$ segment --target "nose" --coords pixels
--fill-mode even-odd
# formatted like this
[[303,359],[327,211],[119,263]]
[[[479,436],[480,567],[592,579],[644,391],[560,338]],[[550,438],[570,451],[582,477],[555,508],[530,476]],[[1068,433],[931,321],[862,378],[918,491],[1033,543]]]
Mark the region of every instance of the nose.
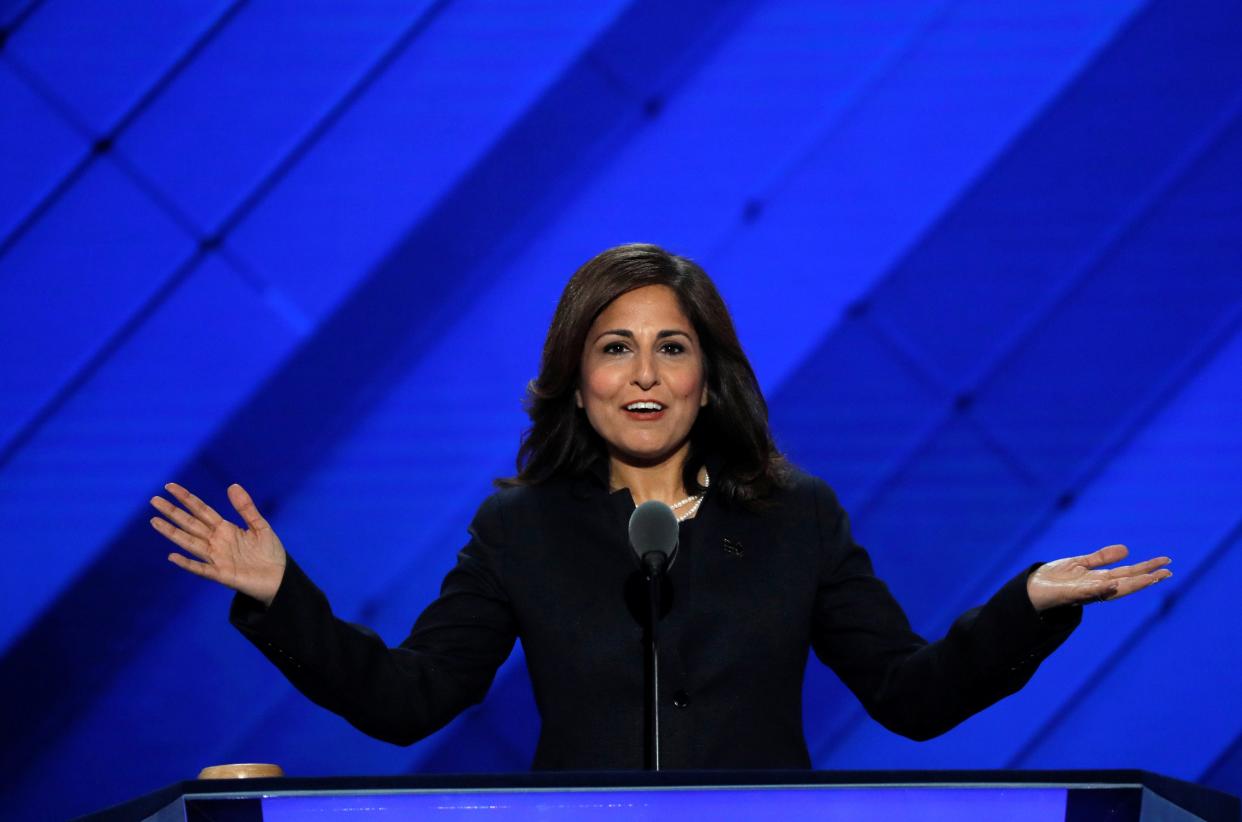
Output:
[[655,358],[653,352],[644,352],[635,358],[635,373],[632,383],[644,391],[648,390],[660,382]]

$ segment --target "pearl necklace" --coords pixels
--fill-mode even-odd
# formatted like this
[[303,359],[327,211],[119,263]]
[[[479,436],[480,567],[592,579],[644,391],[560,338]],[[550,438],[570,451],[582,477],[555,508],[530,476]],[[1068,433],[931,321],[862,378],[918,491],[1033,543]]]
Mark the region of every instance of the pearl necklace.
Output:
[[[707,472],[706,468],[704,468],[704,480],[703,485],[705,490],[701,493],[689,496],[669,506],[675,513],[679,523],[691,517],[698,511],[706,492],[706,489],[710,487],[710,477]],[[676,510],[691,503],[694,504],[684,512],[680,514],[676,514]]]

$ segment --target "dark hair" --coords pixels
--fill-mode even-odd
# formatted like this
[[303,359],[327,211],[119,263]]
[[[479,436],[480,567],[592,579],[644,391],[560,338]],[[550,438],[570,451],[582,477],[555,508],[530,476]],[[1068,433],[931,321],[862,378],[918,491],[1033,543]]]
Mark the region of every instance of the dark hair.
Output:
[[607,452],[603,442],[575,401],[575,390],[579,387],[581,359],[587,335],[597,316],[618,296],[644,286],[663,285],[672,289],[699,337],[704,360],[708,402],[700,411],[690,433],[690,449],[682,480],[690,494],[703,491],[697,480],[699,468],[710,458],[715,469],[710,482],[727,500],[758,508],[773,489],[784,486],[789,466],[774,444],[768,425],[767,407],[752,368],[739,343],[730,314],[712,281],[696,263],[651,244],[628,244],[609,249],[589,260],[571,277],[560,298],[545,341],[539,376],[528,385],[526,407],[533,425],[524,433],[517,457],[518,475],[496,481],[501,486],[536,485],[557,476],[584,472]]

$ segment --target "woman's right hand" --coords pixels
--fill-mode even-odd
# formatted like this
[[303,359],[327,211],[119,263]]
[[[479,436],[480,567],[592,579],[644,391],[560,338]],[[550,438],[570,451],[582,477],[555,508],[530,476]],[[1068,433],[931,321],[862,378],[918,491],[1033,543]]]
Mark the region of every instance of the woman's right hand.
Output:
[[192,559],[176,552],[168,554],[168,560],[179,567],[243,593],[270,607],[282,580],[286,564],[286,553],[280,541],[265,519],[261,516],[248,493],[238,484],[230,485],[227,491],[230,502],[248,526],[245,531],[222,517],[213,509],[180,485],[169,483],[164,487],[184,508],[179,507],[158,495],[149,501],[166,519],[154,516],[150,521],[156,531],[197,559]]

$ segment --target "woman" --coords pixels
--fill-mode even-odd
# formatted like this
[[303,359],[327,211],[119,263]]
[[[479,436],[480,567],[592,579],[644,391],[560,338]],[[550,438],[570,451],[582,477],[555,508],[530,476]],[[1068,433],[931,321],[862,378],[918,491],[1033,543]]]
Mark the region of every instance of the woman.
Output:
[[531,425],[518,453],[518,473],[480,506],[456,565],[401,647],[388,650],[376,636],[334,618],[326,600],[296,565],[240,485],[227,493],[248,528],[238,529],[179,485],[165,486],[184,508],[156,496],[154,528],[194,557],[170,554],[173,564],[237,590],[230,619],[306,695],[375,737],[406,745],[431,733],[484,696],[498,667],[521,637],[542,721],[535,768],[641,768],[643,755],[643,609],[634,601],[641,584],[626,537],[626,520],[636,504],[655,499],[671,505],[681,521],[680,557],[668,571],[669,600],[660,624],[661,761],[670,768],[809,767],[801,715],[801,684],[809,648],[844,680],[873,717],[894,731],[919,740],[935,736],[1025,684],[1041,661],[1078,625],[1082,603],[1124,596],[1169,576],[1167,557],[1105,571],[1127,553],[1120,545],[1023,570],[984,605],[960,617],[943,640],[929,644],[916,634],[850,534],[846,516],[827,485],[789,466],[772,444],[763,397],[716,288],[697,265],[648,244],[606,250],[574,274],[561,297],[528,398]]

